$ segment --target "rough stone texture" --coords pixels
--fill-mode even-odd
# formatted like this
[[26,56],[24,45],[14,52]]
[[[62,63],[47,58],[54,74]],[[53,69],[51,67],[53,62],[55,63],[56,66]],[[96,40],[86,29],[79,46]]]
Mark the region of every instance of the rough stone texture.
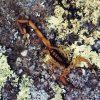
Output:
[[[78,0],[67,0],[64,2],[66,0],[0,0],[0,56],[0,63],[1,67],[6,73],[6,70],[11,71],[9,75],[5,73],[4,74],[6,77],[4,81],[3,80],[4,85],[0,87],[0,100],[20,100],[24,97],[25,93],[27,97],[23,100],[56,100],[57,97],[60,97],[59,100],[100,100],[100,67],[96,62],[98,56],[99,60],[100,50],[100,14],[100,7],[96,4],[100,4],[100,0],[90,0],[88,3],[88,0],[84,1]],[[61,74],[61,70],[64,68],[61,66],[53,72],[51,69],[52,65],[47,64],[43,61],[45,57],[43,50],[46,48],[38,38],[31,27],[27,27],[29,31],[29,42],[25,43],[23,35],[19,32],[18,27],[15,20],[19,18],[26,19],[31,19],[36,25],[47,39],[49,39],[52,45],[56,46],[63,45],[67,48],[72,51],[70,55],[82,54],[82,52],[89,52],[84,56],[92,55],[89,59],[92,65],[95,70],[86,68],[77,68],[72,70],[66,78],[70,83],[67,85],[61,85],[58,79],[58,75]],[[5,57],[9,66],[9,69],[7,66],[3,66],[4,62],[1,58]],[[84,48],[78,48],[84,51],[74,51],[79,46]],[[86,46],[92,49],[86,49],[85,48]],[[20,96],[22,92],[23,96]],[[0,77],[4,78],[1,75]]]

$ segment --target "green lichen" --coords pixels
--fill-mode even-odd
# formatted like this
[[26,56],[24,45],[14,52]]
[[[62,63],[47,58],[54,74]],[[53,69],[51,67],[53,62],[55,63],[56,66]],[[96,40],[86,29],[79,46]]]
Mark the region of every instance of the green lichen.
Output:
[[20,84],[20,91],[17,97],[17,100],[29,100],[30,98],[30,80],[29,79],[25,74],[22,79],[22,82]]
[[10,67],[7,62],[7,57],[1,53],[0,54],[0,91],[2,86],[3,87],[5,80],[6,82],[7,77],[11,75],[13,73],[10,69]]
[[[72,50],[74,47],[74,51],[73,54],[74,52],[74,57],[79,55],[80,56],[84,57],[85,58],[89,61],[90,61],[91,64],[95,64],[100,70],[100,57],[96,52],[92,51],[90,46],[85,45],[79,46],[77,44],[73,44],[71,47]],[[80,48],[81,48],[81,49],[80,50]]]
[[[69,10],[65,10],[61,7],[57,5],[58,6],[55,6],[54,14],[56,15],[48,17],[47,18],[47,23],[48,21],[47,25],[50,30],[52,28],[58,31],[57,35],[58,37],[57,36],[58,40],[60,38],[63,40],[67,34],[69,34],[73,32],[76,34],[78,33],[80,37],[81,34],[83,34],[82,30],[80,27],[82,24],[83,23],[87,21],[88,22],[93,21],[91,22],[95,25],[99,22],[97,21],[100,15],[100,0],[88,0],[90,1],[86,0],[75,0],[74,2],[73,0],[73,5],[74,3],[76,7],[80,9],[80,11],[77,11],[77,13],[80,17],[81,15],[81,20],[75,19],[77,18],[73,19],[70,19],[70,24],[74,26],[70,29],[68,27],[68,22],[67,18],[66,20],[62,17],[64,13],[66,17],[70,12],[67,11]],[[96,29],[93,34],[95,34],[94,38],[95,37],[100,38],[100,34]],[[66,5],[67,9],[68,7],[70,5],[64,2],[66,0],[62,0],[64,5]],[[78,32],[80,29],[80,35]]]
[[[89,30],[86,28],[81,28],[84,23],[86,22],[90,23],[91,21],[93,25],[96,26],[98,22],[98,18],[100,17],[100,0],[76,0],[74,1],[70,2],[74,4],[75,4],[76,8],[80,9],[81,10],[77,11],[77,14],[82,17],[81,18],[80,20],[76,18],[74,19],[70,19],[70,24],[73,26],[70,30],[68,27],[68,22],[67,17],[65,20],[62,16],[64,13],[66,17],[70,11],[68,13],[68,10],[65,10],[61,7],[57,5],[55,6],[54,15],[47,18],[47,23],[48,21],[47,25],[49,29],[49,30],[53,28],[55,31],[56,29],[58,33],[57,34],[56,38],[57,40],[62,39],[62,42],[65,38],[66,40],[67,35],[69,35],[71,33],[78,34],[80,40],[81,38],[84,42],[83,46],[79,46],[77,45],[77,41],[73,44],[70,46],[71,51],[72,50],[74,50],[73,55],[75,56],[79,55],[89,60],[91,64],[94,64],[100,68],[100,61],[99,63],[100,57],[99,58],[100,53],[99,55],[95,52],[91,50],[90,46],[94,44],[94,40],[98,39],[99,37],[100,39],[100,32],[98,30],[94,30],[91,34],[93,34],[89,37],[86,37],[84,34],[85,31],[88,35],[89,34]],[[70,4],[68,4],[65,2],[64,1],[66,0],[62,0],[63,4],[68,8]],[[83,48],[83,50],[80,54],[80,47],[82,51]],[[46,61],[48,58],[47,56],[47,58]],[[66,48],[68,48],[67,46]],[[66,51],[65,49],[64,51]]]
[[61,91],[63,90],[57,85],[52,85],[52,89],[53,89],[55,93],[55,97],[50,100],[62,100]]
[[[54,9],[55,16],[51,16],[47,18],[47,23],[48,21],[47,25],[49,29],[53,29],[58,31],[58,38],[60,38],[64,39],[64,38],[68,32],[67,30],[66,30],[68,25],[67,20],[65,22],[64,19],[62,17],[63,13],[65,12],[63,8],[59,6],[55,6],[55,11]],[[62,31],[62,29],[63,29],[63,30]]]

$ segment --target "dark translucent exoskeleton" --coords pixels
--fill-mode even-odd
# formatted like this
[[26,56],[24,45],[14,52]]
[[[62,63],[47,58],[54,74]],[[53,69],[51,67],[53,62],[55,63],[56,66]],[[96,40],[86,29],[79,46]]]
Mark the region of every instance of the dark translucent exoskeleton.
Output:
[[60,50],[54,48],[50,50],[50,55],[59,63],[65,66],[69,66],[69,64],[70,64],[68,60],[64,55],[61,51],[60,53]]

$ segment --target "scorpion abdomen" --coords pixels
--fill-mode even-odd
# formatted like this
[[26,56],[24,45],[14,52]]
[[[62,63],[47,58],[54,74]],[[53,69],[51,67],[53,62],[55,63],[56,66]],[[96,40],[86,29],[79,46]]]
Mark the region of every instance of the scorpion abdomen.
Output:
[[50,54],[53,59],[54,57],[54,61],[55,60],[60,64],[65,65],[63,66],[69,65],[69,64],[68,60],[60,50],[54,48],[50,50]]

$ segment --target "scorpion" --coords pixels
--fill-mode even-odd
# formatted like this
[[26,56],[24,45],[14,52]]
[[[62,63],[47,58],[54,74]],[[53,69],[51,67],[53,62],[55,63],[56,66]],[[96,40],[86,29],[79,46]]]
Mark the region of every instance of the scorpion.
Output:
[[85,58],[80,56],[76,56],[76,58],[72,58],[70,62],[68,59],[68,56],[66,57],[65,53],[58,47],[53,46],[50,42],[50,41],[46,39],[42,33],[33,22],[34,21],[30,20],[24,19],[26,20],[22,19],[17,19],[16,21],[20,32],[22,33],[20,34],[27,34],[26,28],[21,25],[26,25],[31,27],[32,29],[33,27],[34,32],[43,43],[46,47],[49,53],[49,54],[51,57],[52,58],[56,61],[55,62],[59,64],[60,65],[64,66],[64,68],[61,73],[61,75],[59,75],[59,79],[62,84],[65,85],[67,84],[66,76],[70,73],[71,70],[77,67],[77,64],[81,63],[79,62],[83,62],[87,63],[88,67],[91,67],[91,63],[86,59]]

